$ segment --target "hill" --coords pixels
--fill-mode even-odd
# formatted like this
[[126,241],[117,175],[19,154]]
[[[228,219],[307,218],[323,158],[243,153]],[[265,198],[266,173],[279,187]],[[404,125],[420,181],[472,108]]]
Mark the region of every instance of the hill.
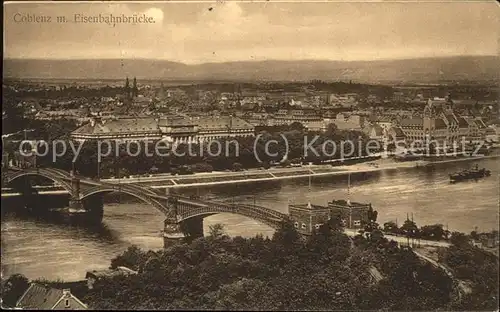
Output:
[[489,81],[498,79],[500,70],[500,58],[496,56],[462,56],[458,57],[408,59],[406,60],[361,61],[313,61],[309,60],[297,61],[249,61],[188,65],[181,63],[162,60],[142,59],[51,60],[31,59],[4,59],[4,78],[79,79],[121,79],[125,76],[135,76],[139,79],[191,80],[226,80],[249,81],[261,80],[268,81],[306,81],[314,79],[319,79],[328,81],[337,80],[350,80],[362,82],[382,82],[393,81],[426,83],[452,80]]

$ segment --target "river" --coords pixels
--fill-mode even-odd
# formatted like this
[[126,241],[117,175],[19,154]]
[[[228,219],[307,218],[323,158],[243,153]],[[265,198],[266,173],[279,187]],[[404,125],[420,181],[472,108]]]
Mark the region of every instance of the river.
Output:
[[[119,202],[110,202],[105,205],[103,224],[99,229],[78,228],[67,225],[55,224],[18,217],[2,218],[1,237],[2,276],[20,272],[30,278],[42,277],[53,280],[60,279],[67,281],[83,279],[87,270],[108,268],[111,258],[124,251],[128,246],[135,245],[145,249],[158,249],[163,247],[162,232],[164,216],[150,206],[123,197]],[[378,222],[382,224],[390,219],[401,224],[408,214],[419,225],[440,223],[452,230],[471,232],[476,226],[481,231],[498,230],[499,182],[500,171],[496,158],[436,165],[435,171],[412,168],[389,170],[351,175],[350,199],[359,202],[371,202],[378,215]],[[228,201],[253,203],[286,212],[288,203],[304,203],[325,204],[335,198],[344,200],[347,196],[347,176],[313,177],[309,188],[309,179],[286,180],[234,185],[224,185],[178,190],[183,194],[195,194]],[[253,236],[259,233],[272,236],[273,230],[258,222],[239,215],[221,214],[205,218],[204,224],[206,233],[210,224],[223,223],[227,233],[231,235]],[[481,180],[450,184],[447,174],[470,166],[473,162],[492,170],[492,176]]]

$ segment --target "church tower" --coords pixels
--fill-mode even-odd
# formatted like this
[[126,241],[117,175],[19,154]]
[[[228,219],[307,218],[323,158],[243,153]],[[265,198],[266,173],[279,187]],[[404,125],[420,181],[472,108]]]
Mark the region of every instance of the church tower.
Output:
[[135,97],[139,96],[138,95],[138,93],[137,82],[136,77],[134,77],[133,82],[132,96]]
[[130,94],[131,90],[130,89],[130,85],[128,77],[126,77],[125,88],[124,86],[125,92],[125,94],[128,100],[130,98]]

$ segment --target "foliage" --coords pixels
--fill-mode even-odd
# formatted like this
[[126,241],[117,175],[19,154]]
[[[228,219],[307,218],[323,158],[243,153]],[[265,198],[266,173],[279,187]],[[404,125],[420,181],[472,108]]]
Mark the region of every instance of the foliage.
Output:
[[119,266],[123,266],[129,268],[133,270],[138,270],[141,264],[145,261],[146,257],[146,253],[136,246],[130,246],[124,253],[116,257],[111,260],[111,268],[116,268]]
[[242,167],[241,163],[235,162],[237,163],[233,163],[232,167],[233,171],[242,171],[243,169],[243,165]]
[[217,223],[209,226],[209,236],[217,239],[225,235],[224,228],[225,227],[221,224]]
[[389,234],[397,234],[399,233],[399,229],[396,223],[392,221],[387,221],[389,222],[384,223],[383,227],[383,231]]
[[[380,231],[374,230],[370,238],[356,237],[353,243],[342,231],[339,220],[333,217],[310,236],[304,239],[298,232],[290,220],[284,220],[271,239],[260,236],[246,239],[241,237],[231,238],[223,234],[223,227],[219,225],[212,226],[208,237],[195,239],[189,243],[181,243],[164,250],[147,253],[137,248],[130,248],[123,255],[112,260],[115,266],[119,263],[140,269],[140,273],[134,276],[106,278],[83,298],[93,309],[195,309],[238,310],[381,310],[430,310],[443,309],[451,305],[452,281],[443,271],[423,262],[408,248],[401,249],[393,242],[387,240]],[[383,280],[374,280],[370,272],[373,267],[378,268]]]
[[499,264],[498,257],[483,250],[469,244],[465,235],[459,235],[459,233],[453,233],[451,239],[453,245],[440,253],[440,261],[446,265],[452,270],[455,277],[463,281],[470,281],[472,284],[472,292],[464,295],[464,296],[450,303],[450,309],[473,310],[498,310],[498,299],[499,287],[498,270]]
[[433,224],[435,225],[430,225],[422,226],[420,230],[420,238],[422,239],[435,240],[441,240],[446,238],[446,232],[443,228],[443,224]]
[[2,282],[1,296],[2,302],[2,307],[15,307],[17,302],[25,291],[26,291],[29,286],[28,279],[24,276],[20,274],[14,274],[9,277],[5,282]]
[[413,238],[417,238],[418,236],[419,230],[415,222],[411,220],[407,219],[401,227],[400,230],[401,233],[408,237]]

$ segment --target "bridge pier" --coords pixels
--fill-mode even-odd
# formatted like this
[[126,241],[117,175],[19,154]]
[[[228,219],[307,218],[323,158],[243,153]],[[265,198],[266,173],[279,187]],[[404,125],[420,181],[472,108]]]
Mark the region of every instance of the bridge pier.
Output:
[[90,225],[100,224],[102,222],[103,214],[103,200],[102,196],[93,196],[83,200],[70,198],[68,208],[64,212],[69,220],[79,223]]
[[199,217],[193,217],[179,222],[174,219],[166,219],[164,222],[164,231],[163,235],[164,241],[164,248],[167,248],[180,241],[185,240],[189,241],[204,236],[203,227],[203,219],[200,215]]
[[185,236],[181,229],[180,223],[176,222],[178,220],[166,218],[164,222],[164,229],[163,236],[164,244],[164,248],[167,248],[177,243],[183,239],[185,238]]

